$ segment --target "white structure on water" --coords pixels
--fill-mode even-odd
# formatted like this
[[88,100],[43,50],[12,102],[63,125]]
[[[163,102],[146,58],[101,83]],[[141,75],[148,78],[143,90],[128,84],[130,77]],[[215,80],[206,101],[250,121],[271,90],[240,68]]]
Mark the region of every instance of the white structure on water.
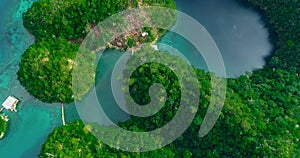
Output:
[[2,105],[5,109],[10,110],[16,112],[17,112],[16,107],[19,101],[19,100],[14,97],[10,96],[2,103]]

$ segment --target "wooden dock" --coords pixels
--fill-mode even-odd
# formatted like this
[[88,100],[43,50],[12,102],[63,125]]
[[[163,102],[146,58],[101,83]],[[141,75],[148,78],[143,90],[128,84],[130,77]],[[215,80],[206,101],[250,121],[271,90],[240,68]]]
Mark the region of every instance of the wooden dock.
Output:
[[63,126],[65,126],[65,122],[64,109],[64,105],[62,104],[61,112],[62,116],[62,122]]

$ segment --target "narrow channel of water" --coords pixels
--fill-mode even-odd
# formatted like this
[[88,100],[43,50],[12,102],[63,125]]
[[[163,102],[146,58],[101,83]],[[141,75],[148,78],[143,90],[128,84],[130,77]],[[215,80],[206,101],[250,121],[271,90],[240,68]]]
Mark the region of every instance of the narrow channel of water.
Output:
[[[97,95],[99,102],[101,105],[103,110],[107,116],[111,121],[115,123],[129,119],[129,114],[128,114],[122,110],[116,102],[113,95],[111,85],[111,80],[112,74],[114,67],[117,63],[117,62],[124,53],[117,50],[107,50],[105,51],[104,51],[100,59],[97,67],[98,71],[96,78],[96,84],[95,86]],[[109,122],[105,121],[104,117],[102,118],[101,119],[103,124],[109,124]]]

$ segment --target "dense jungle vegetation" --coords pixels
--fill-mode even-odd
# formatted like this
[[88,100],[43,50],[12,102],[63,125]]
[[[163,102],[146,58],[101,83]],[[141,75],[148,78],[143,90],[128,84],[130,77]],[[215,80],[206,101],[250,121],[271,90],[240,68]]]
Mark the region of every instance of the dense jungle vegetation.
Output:
[[[133,0],[108,0],[103,1],[95,0],[67,0],[63,1],[59,0],[41,0],[37,2],[34,2],[32,6],[27,12],[23,14],[23,23],[25,27],[35,38],[35,44],[29,47],[21,58],[20,68],[17,74],[20,82],[27,90],[32,95],[42,101],[51,103],[55,102],[68,103],[75,101],[72,95],[72,66],[76,57],[76,51],[78,51],[79,46],[85,37],[90,31],[94,27],[101,21],[113,14],[120,12],[124,10],[141,6],[162,6],[170,8],[175,8],[175,3],[171,0],[147,0],[143,1]],[[154,33],[154,30],[149,29],[137,30],[133,35],[121,40],[124,43],[114,42],[120,44],[117,48],[124,49],[137,45],[136,43],[150,42],[160,37],[163,32]],[[142,30],[150,34],[144,38],[140,38]]]
[[[261,70],[246,74],[237,79],[228,79],[228,83],[226,101],[221,115],[214,127],[205,137],[200,138],[198,133],[209,103],[211,86],[210,79],[212,73],[207,73],[202,70],[195,70],[199,84],[200,96],[199,109],[194,120],[188,130],[174,142],[161,149],[149,152],[135,153],[126,152],[112,148],[102,143],[91,134],[87,132],[87,128],[94,131],[102,130],[95,126],[85,125],[79,121],[71,123],[67,126],[58,128],[49,136],[42,149],[40,157],[46,157],[50,155],[54,155],[60,157],[77,157],[81,155],[87,155],[87,157],[155,157],[159,155],[167,157],[259,157],[267,156],[274,157],[292,157],[296,150],[299,136],[299,113],[300,86],[297,75],[291,75],[287,72],[279,69],[271,69],[269,76],[262,77],[266,73]],[[129,81],[130,94],[136,102],[142,105],[147,104],[150,100],[148,93],[149,87],[155,83],[159,83],[163,85],[167,92],[167,98],[164,106],[159,112],[152,116],[144,118],[132,116],[130,120],[119,123],[119,126],[125,129],[138,132],[144,132],[153,130],[163,126],[171,120],[176,113],[179,106],[181,92],[180,91],[178,79],[171,69],[156,63],[149,63],[141,66],[133,72]],[[138,52],[136,57],[130,59],[129,64],[124,72],[125,75],[133,63],[140,60],[143,56],[143,51],[152,51],[150,47],[145,47]],[[184,61],[180,58],[170,55],[162,60],[177,62],[184,66]],[[136,138],[132,137],[132,142],[136,142]],[[126,144],[126,146],[134,146],[134,144]],[[121,137],[111,141],[118,141]],[[107,132],[109,138],[111,133]],[[75,150],[79,152],[70,152]]]
[[[171,144],[161,149],[154,151],[142,153],[133,153],[125,152],[113,149],[100,142],[91,134],[87,132],[87,126],[84,126],[82,122],[77,121],[56,129],[53,132],[46,141],[40,153],[40,157],[50,157],[52,156],[61,157],[159,157],[163,155],[166,157],[293,157],[299,146],[300,128],[299,130],[300,114],[300,79],[299,75],[300,71],[300,40],[300,4],[299,0],[276,0],[272,1],[252,0],[240,0],[260,8],[265,13],[270,25],[269,27],[275,31],[278,37],[276,45],[277,49],[266,66],[262,69],[243,75],[236,79],[228,79],[227,93],[226,100],[222,113],[218,121],[212,130],[204,138],[199,138],[198,132],[209,103],[210,95],[210,77],[211,73],[206,73],[201,70],[195,70],[199,83],[200,96],[199,109],[195,118],[192,124],[184,134]],[[134,81],[131,86],[131,96],[137,101],[141,103],[147,103],[149,96],[143,92],[147,91],[148,86],[154,82],[159,81],[166,86],[169,94],[163,111],[149,118],[139,118],[135,117],[123,123],[119,123],[121,127],[134,131],[148,131],[160,127],[173,117],[178,103],[178,86],[176,86],[176,79],[170,70],[154,64],[144,65],[139,69],[141,73],[137,72],[133,74]],[[168,76],[168,80],[160,80],[163,75]],[[153,73],[152,68],[161,73]],[[168,83],[170,80],[174,80],[173,85]],[[140,93],[133,93],[138,90]],[[61,35],[54,35],[61,37]]]
[[75,44],[71,44],[64,39],[50,39],[47,41],[41,41],[30,46],[22,56],[19,71],[18,70],[19,80],[23,86],[28,87],[27,89],[30,94],[46,102],[73,102],[72,93],[72,70],[76,56],[79,45]]

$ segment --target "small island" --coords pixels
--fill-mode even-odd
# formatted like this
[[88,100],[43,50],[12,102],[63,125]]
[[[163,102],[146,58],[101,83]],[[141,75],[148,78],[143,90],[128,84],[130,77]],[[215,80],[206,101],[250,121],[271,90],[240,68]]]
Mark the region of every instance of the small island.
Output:
[[[35,38],[35,44],[29,47],[21,57],[20,68],[17,74],[20,82],[31,95],[44,102],[53,103],[57,102],[62,103],[70,103],[74,101],[72,89],[72,73],[75,62],[76,54],[80,45],[85,37],[90,31],[94,27],[101,21],[110,16],[123,10],[145,6],[161,6],[171,8],[175,8],[175,4],[173,0],[110,0],[101,2],[84,0],[76,1],[67,1],[55,0],[51,1],[41,0],[32,4],[32,6],[27,12],[23,14],[24,26]],[[140,45],[146,42],[154,42],[166,32],[164,30],[153,28],[143,28],[134,30],[119,37],[110,43],[109,47],[123,50]]]
[[19,101],[18,99],[12,96],[10,96],[2,103],[2,107],[0,109],[0,139],[2,139],[6,133],[7,131],[7,129],[9,118],[4,112],[3,114],[3,110],[9,110],[13,112],[17,112],[16,108]]
[[8,116],[7,116],[3,113],[0,112],[0,139],[2,139],[7,131],[7,128]]

